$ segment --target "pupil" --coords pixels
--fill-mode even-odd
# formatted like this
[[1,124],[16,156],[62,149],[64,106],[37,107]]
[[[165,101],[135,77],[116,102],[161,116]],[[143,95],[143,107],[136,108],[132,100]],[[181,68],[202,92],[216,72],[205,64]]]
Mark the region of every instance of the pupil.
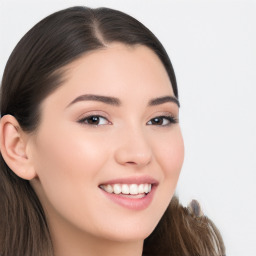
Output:
[[94,116],[89,119],[89,123],[92,124],[98,123],[99,119],[98,117]]
[[160,118],[154,118],[153,121],[154,124],[161,124],[162,123],[162,119]]

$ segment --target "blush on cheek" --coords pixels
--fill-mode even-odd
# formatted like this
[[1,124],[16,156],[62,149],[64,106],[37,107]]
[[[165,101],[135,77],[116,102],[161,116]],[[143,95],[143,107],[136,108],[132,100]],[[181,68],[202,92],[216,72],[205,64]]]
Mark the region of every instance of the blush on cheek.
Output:
[[181,135],[181,133],[180,133],[176,135],[178,136],[174,136],[169,142],[167,141],[163,148],[165,148],[163,155],[164,160],[163,161],[167,167],[169,166],[168,170],[172,170],[175,172],[180,172],[184,159],[184,146],[183,139]]

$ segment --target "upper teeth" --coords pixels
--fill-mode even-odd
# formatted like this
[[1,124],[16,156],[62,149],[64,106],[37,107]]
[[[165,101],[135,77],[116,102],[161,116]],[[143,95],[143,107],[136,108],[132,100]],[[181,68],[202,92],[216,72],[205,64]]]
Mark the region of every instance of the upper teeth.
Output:
[[125,194],[130,194],[134,195],[144,193],[149,193],[151,190],[151,184],[114,184],[112,185],[109,184],[105,185],[101,185],[100,187],[104,190],[109,193],[120,194],[120,193]]

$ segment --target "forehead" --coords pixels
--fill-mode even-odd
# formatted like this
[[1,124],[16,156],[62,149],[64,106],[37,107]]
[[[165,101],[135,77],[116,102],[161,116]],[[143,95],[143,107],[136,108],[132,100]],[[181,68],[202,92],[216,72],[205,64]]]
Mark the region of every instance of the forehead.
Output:
[[174,96],[170,80],[164,66],[159,58],[152,50],[145,46],[139,45],[133,46],[129,46],[119,43],[113,43],[104,48],[87,53],[81,57],[65,67],[64,78],[63,85],[54,92],[50,97],[61,95],[64,100],[64,95],[66,95],[67,104],[73,97],[77,97],[82,94],[97,94],[109,96],[114,96],[125,99],[130,98],[136,99],[149,98],[165,95],[168,94]]

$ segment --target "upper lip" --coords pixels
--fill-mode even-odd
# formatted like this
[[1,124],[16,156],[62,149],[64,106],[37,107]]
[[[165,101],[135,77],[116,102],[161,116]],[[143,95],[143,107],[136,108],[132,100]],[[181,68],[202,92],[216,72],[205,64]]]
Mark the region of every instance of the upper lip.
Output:
[[132,176],[130,177],[118,178],[102,182],[100,185],[115,184],[152,184],[157,185],[158,183],[159,182],[155,179],[149,176]]

